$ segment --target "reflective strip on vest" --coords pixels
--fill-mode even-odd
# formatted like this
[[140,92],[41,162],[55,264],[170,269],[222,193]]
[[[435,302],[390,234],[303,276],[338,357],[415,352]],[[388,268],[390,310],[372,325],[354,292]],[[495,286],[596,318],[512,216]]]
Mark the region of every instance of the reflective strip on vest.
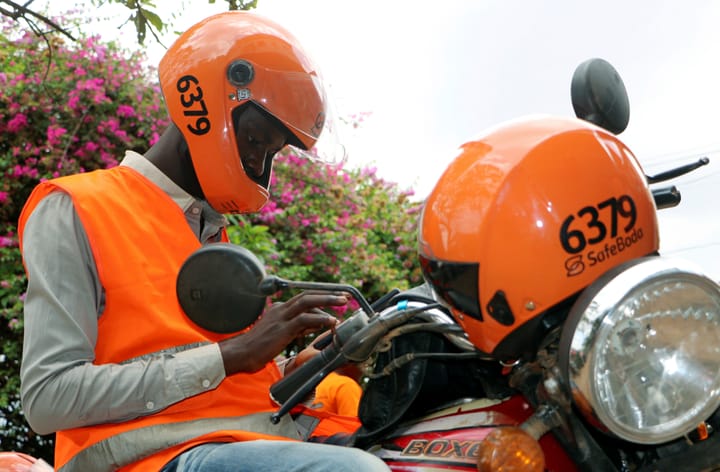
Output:
[[296,426],[289,415],[284,415],[277,425],[272,424],[269,413],[259,413],[235,418],[219,418],[203,419],[180,423],[161,424],[128,431],[108,438],[82,450],[61,468],[57,472],[110,472],[137,461],[138,448],[133,446],[141,445],[146,457],[158,452],[188,441],[199,436],[217,431],[228,430],[239,430],[284,437],[297,440],[301,439]]

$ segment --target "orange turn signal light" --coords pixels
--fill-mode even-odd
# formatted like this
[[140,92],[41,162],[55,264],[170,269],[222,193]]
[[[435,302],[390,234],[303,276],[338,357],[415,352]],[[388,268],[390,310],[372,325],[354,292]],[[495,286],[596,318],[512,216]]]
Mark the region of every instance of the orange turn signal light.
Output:
[[481,443],[479,449],[477,467],[479,472],[543,472],[545,468],[545,461],[544,454],[537,440],[520,428],[516,427],[500,427],[491,432]]

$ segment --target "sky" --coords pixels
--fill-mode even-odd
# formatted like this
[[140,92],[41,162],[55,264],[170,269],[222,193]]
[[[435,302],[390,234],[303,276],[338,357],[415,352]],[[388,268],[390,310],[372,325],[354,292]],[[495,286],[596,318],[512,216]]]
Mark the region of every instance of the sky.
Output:
[[[619,137],[631,148],[649,175],[706,155],[712,159],[709,165],[675,182],[684,196],[680,207],[660,212],[662,250],[695,260],[720,281],[720,218],[714,218],[714,202],[720,201],[720,185],[716,185],[720,167],[720,2],[713,0],[632,0],[605,0],[601,3],[579,0],[393,0],[375,3],[346,0],[259,0],[256,12],[274,19],[295,34],[321,67],[337,116],[347,121],[362,115],[359,127],[341,126],[339,134],[347,150],[349,165],[377,167],[378,175],[406,189],[412,188],[419,199],[428,194],[460,145],[497,123],[530,114],[574,115],[570,99],[570,81],[575,67],[586,59],[598,56],[612,63],[622,77],[629,94],[631,114],[629,126]],[[210,6],[206,0],[155,0],[159,13],[175,14],[175,30],[183,30],[204,16],[224,10],[227,4],[221,0]],[[156,45],[147,49],[152,62],[160,59],[163,49]],[[53,10],[72,5],[74,1],[52,0]],[[135,32],[129,24],[120,33],[131,39]],[[169,45],[175,36],[167,35],[163,40]],[[104,31],[115,30],[116,21]]]

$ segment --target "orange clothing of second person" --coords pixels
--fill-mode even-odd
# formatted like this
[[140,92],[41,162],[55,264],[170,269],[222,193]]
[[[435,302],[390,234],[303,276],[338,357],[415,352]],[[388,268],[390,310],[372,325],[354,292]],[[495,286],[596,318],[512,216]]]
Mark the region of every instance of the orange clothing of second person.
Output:
[[358,414],[358,407],[362,393],[362,389],[358,383],[352,378],[335,372],[330,372],[316,388],[315,397],[312,407],[313,409],[343,416],[356,417]]

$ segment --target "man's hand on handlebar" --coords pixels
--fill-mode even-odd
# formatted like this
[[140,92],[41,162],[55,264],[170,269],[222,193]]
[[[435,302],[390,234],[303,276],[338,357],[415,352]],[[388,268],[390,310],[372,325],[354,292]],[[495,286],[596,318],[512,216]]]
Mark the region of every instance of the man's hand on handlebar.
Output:
[[[225,369],[226,375],[242,372],[254,372],[259,370],[269,362],[295,338],[328,328],[333,328],[339,321],[333,316],[319,309],[328,306],[343,306],[349,301],[345,293],[334,294],[306,291],[295,296],[286,302],[272,304],[248,331],[220,342],[219,344]],[[304,359],[296,360],[298,365],[320,352],[310,346],[299,354]],[[295,366],[287,366],[291,369]]]

